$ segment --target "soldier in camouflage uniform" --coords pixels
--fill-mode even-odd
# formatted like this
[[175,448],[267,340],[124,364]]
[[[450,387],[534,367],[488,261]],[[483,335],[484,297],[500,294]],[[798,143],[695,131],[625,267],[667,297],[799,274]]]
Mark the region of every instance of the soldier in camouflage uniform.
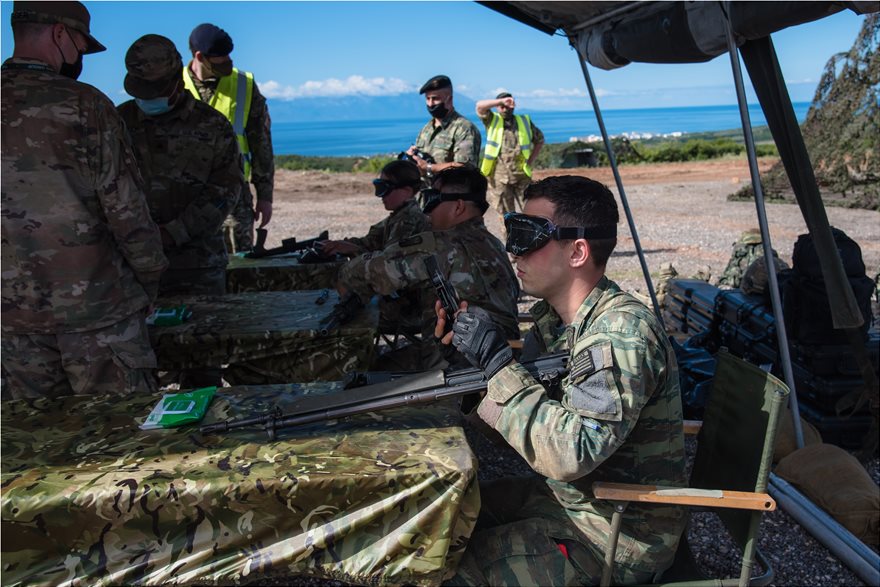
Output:
[[[249,109],[244,117],[243,129],[238,138],[245,161],[245,180],[253,184],[257,197],[255,205],[249,184],[244,183],[240,200],[225,224],[228,230],[227,241],[232,247],[230,252],[250,250],[253,246],[253,230],[255,221],[260,221],[259,227],[265,227],[271,220],[274,184],[274,157],[271,136],[271,123],[267,103],[251,74],[234,69],[230,54],[234,47],[231,37],[223,30],[212,24],[205,23],[196,27],[190,35],[189,44],[193,58],[184,70],[187,87],[195,98],[219,109],[219,99],[229,80],[236,75],[244,84],[244,78],[249,76],[252,94]],[[235,112],[222,112],[235,127]],[[237,108],[244,108],[234,96],[224,96],[236,103]]]
[[157,365],[144,325],[145,311],[157,294],[160,275],[167,265],[157,226],[152,222],[124,126],[111,101],[95,88],[75,81],[81,71],[83,55],[106,50],[89,32],[90,14],[80,2],[15,2],[11,18],[15,43],[14,54],[2,65],[2,362],[4,398],[90,394],[152,393],[156,388],[152,372]]
[[[225,117],[184,90],[182,75],[182,60],[172,41],[160,35],[144,35],[130,47],[125,58],[127,73],[124,88],[136,99],[119,105],[119,111],[127,125],[133,141],[135,154],[146,183],[147,199],[152,217],[160,227],[164,249],[171,264],[160,282],[160,297],[191,294],[222,295],[226,292],[226,266],[228,258],[222,232],[224,219],[237,202],[244,183],[238,146],[231,126]],[[183,389],[220,385],[220,365],[207,365],[168,374],[162,382],[178,381]]]
[[[408,153],[419,167],[421,175],[426,179],[425,185],[430,186],[432,177],[448,167],[464,164],[478,165],[481,140],[480,132],[475,125],[455,111],[453,103],[453,90],[451,81],[446,75],[438,75],[427,81],[420,89],[420,93],[425,95],[427,109],[432,118],[421,130],[414,146],[409,149]],[[416,149],[432,156],[436,163],[431,164],[413,154]]]
[[[371,227],[365,237],[353,237],[338,241],[324,241],[321,249],[323,254],[332,255],[338,253],[350,256],[381,250],[392,244],[431,229],[428,217],[424,214],[415,199],[421,183],[418,167],[411,161],[395,160],[385,166],[377,179],[373,181],[376,196],[381,198],[385,209],[390,211],[389,216]],[[380,320],[379,331],[396,337],[402,335],[410,338],[421,331],[423,306],[419,290],[415,289],[400,295],[383,297],[380,301]]]
[[376,196],[381,198],[384,206],[390,213],[386,218],[371,226],[366,235],[362,237],[352,237],[337,241],[324,241],[321,246],[322,253],[329,255],[341,254],[351,257],[365,253],[380,250],[393,243],[430,229],[429,221],[416,202],[415,197],[421,184],[418,167],[412,161],[395,160],[385,166],[377,179],[373,181]]
[[[380,357],[379,369],[396,370],[422,370],[437,367],[445,362],[433,335],[434,323],[433,303],[436,298],[425,264],[425,259],[432,255],[436,257],[439,267],[460,298],[484,307],[498,324],[506,337],[518,339],[517,314],[518,284],[502,245],[485,227],[482,216],[489,207],[485,199],[486,180],[473,166],[450,168],[435,177],[434,187],[426,199],[425,212],[431,219],[432,231],[425,232],[393,244],[378,252],[361,255],[344,266],[340,274],[340,289],[353,291],[364,302],[376,294],[389,295],[399,291],[419,291],[422,300],[421,343]],[[453,364],[457,362],[454,356],[445,360]]]
[[136,157],[146,184],[147,199],[152,217],[159,226],[170,266],[163,276],[160,288],[160,296],[200,294],[219,295],[225,294],[227,255],[222,232],[223,221],[238,200],[243,180],[237,143],[231,126],[226,118],[205,103],[195,100],[184,88],[181,72],[182,60],[172,41],[162,36],[152,34],[141,37],[129,49],[125,58],[128,74],[125,79],[125,89],[136,99],[121,104],[118,109],[130,132]]
[[[606,541],[610,533],[612,504],[594,499],[590,484],[601,481],[686,487],[681,403],[675,356],[660,323],[648,308],[624,292],[604,275],[606,263],[616,243],[617,205],[605,185],[580,177],[551,177],[527,187],[524,213],[507,218],[507,250],[513,254],[524,292],[543,298],[532,310],[536,320],[527,347],[544,352],[569,350],[569,372],[558,389],[547,390],[513,359],[505,335],[482,309],[464,306],[443,342],[451,343],[489,378],[488,390],[476,413],[501,435],[542,476],[529,479],[504,479],[482,486],[482,511],[454,584],[509,585],[594,585],[600,580]],[[631,505],[624,514],[612,585],[646,582],[670,565],[686,519],[679,508]],[[445,313],[438,309],[437,335],[444,333]]]
[[[544,134],[531,120],[529,115],[515,115],[515,100],[509,92],[501,92],[492,100],[482,100],[476,103],[476,112],[487,128],[487,147],[481,165],[481,171],[487,176],[489,184],[487,199],[503,218],[505,213],[522,210],[524,190],[531,180],[533,163],[537,158],[544,144]],[[500,143],[492,139],[498,136],[502,137]],[[494,113],[491,109],[498,107],[498,113]],[[524,135],[528,140],[520,140]]]
[[[723,289],[733,289],[738,288],[747,269],[757,258],[763,257],[764,253],[761,234],[759,229],[750,229],[743,232],[734,244],[734,249],[727,265],[716,285]],[[778,257],[777,251],[773,250],[774,257]]]

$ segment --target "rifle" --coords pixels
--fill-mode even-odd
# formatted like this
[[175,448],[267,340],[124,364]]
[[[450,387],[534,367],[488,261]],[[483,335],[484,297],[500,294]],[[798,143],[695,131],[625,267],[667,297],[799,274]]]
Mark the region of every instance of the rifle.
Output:
[[356,315],[364,305],[357,295],[353,293],[349,293],[338,302],[334,306],[331,312],[320,321],[321,327],[320,334],[325,337],[331,331],[346,323]]
[[257,241],[252,251],[246,253],[245,257],[250,258],[260,258],[291,253],[302,250],[313,248],[320,241],[328,240],[329,236],[327,229],[321,232],[319,236],[301,241],[297,242],[295,237],[283,239],[281,246],[269,249],[264,248],[268,232],[265,228],[256,228]]
[[[398,407],[425,404],[485,391],[489,382],[481,370],[472,368],[447,372],[439,370],[411,375],[392,374],[390,381],[350,389],[333,395],[312,395],[300,397],[294,405],[296,411],[284,415],[277,406],[263,415],[237,420],[229,420],[200,426],[200,433],[205,434],[225,432],[241,428],[262,427],[267,431],[270,440],[275,441],[277,429],[292,427]],[[551,391],[560,384],[567,371],[568,352],[549,355],[529,362],[521,363],[535,378]]]
[[447,333],[451,329],[455,314],[459,308],[459,299],[455,290],[444,277],[440,270],[436,256],[432,254],[431,256],[425,258],[425,266],[442,306],[446,313],[446,329]]

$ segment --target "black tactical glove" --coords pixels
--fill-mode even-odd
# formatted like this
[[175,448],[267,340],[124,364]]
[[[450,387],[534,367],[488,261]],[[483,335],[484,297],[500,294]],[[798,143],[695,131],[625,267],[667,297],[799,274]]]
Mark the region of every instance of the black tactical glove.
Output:
[[452,343],[473,366],[482,370],[488,379],[495,375],[499,370],[512,360],[513,354],[506,337],[503,332],[492,320],[488,313],[481,308],[473,306],[458,314],[453,326],[453,338]]

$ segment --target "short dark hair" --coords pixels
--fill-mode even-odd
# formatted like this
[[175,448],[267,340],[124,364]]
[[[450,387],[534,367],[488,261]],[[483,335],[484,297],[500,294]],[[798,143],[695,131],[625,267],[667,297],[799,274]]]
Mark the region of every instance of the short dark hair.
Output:
[[471,200],[484,214],[489,207],[486,197],[488,186],[487,178],[474,166],[470,164],[464,164],[464,165],[446,168],[435,176],[432,185],[441,184],[443,188],[452,186],[460,188],[460,193],[467,193],[472,195],[475,199]]
[[[552,176],[531,184],[525,189],[524,200],[544,198],[554,204],[555,212],[554,223],[560,226],[582,227],[591,228],[616,226],[619,221],[618,207],[614,196],[604,184],[586,177],[574,176]],[[606,239],[588,239],[592,255],[597,266],[604,267],[617,243],[616,237]]]
[[20,42],[28,38],[40,35],[46,28],[53,27],[55,23],[32,22],[16,21],[11,24],[14,40]]
[[384,166],[380,173],[400,185],[411,186],[416,193],[421,183],[421,178],[419,169],[417,165],[411,161],[407,160],[394,160]]

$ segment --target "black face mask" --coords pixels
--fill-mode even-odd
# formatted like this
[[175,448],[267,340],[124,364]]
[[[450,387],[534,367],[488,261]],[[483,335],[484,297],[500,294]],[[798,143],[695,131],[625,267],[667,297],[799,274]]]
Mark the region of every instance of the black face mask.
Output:
[[436,119],[441,120],[446,117],[449,111],[445,105],[441,102],[432,106],[427,106],[427,109],[431,116]]
[[[78,79],[83,69],[83,53],[77,49],[77,58],[74,63],[69,63],[67,62],[63,52],[53,36],[53,40],[62,58],[62,63],[59,70],[59,74],[74,80]],[[76,49],[77,46],[66,27],[65,31]]]

